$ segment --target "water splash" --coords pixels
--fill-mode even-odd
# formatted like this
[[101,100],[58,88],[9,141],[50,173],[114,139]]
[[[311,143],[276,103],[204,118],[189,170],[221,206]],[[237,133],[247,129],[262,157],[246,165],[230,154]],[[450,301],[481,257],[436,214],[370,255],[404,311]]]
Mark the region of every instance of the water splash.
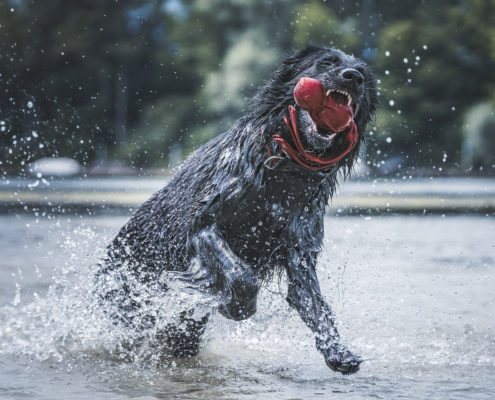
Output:
[[[0,353],[1,357],[25,357],[70,368],[75,365],[104,372],[105,379],[117,380],[117,375],[125,371],[125,376],[138,376],[142,385],[166,379],[170,382],[207,379],[220,385],[230,379],[254,387],[256,381],[310,382],[326,385],[329,379],[341,385],[371,385],[389,379],[443,379],[453,374],[459,378],[471,371],[493,370],[495,362],[494,326],[489,317],[495,304],[489,283],[494,279],[489,238],[493,229],[490,221],[459,219],[452,222],[439,218],[426,218],[427,230],[420,219],[397,218],[383,219],[338,218],[339,231],[327,238],[319,269],[322,291],[335,308],[342,338],[366,360],[356,378],[341,377],[329,371],[314,346],[314,337],[285,302],[286,286],[284,279],[272,282],[260,292],[257,314],[245,321],[235,323],[215,313],[208,324],[199,356],[189,360],[180,360],[169,356],[156,336],[156,327],[176,320],[182,304],[213,308],[215,299],[202,296],[173,280],[167,281],[172,290],[165,294],[150,287],[137,287],[144,305],[139,319],[151,314],[158,318],[158,324],[140,330],[109,317],[110,310],[98,300],[94,277],[97,259],[103,255],[103,248],[111,239],[110,235],[76,221],[77,228],[64,232],[65,219],[51,221],[53,231],[61,240],[60,246],[40,244],[40,252],[46,252],[48,258],[64,253],[64,262],[55,261],[52,269],[40,267],[37,279],[50,283],[45,292],[29,286],[17,273],[19,297],[13,284],[7,304],[0,306]],[[448,248],[431,239],[444,231],[460,233],[451,237]],[[46,232],[42,219],[35,237]],[[351,249],[345,244],[352,235],[354,245]],[[130,384],[121,379],[119,384],[128,389]],[[30,297],[29,290],[41,292]],[[30,221],[32,231],[38,225]]]
[[[95,260],[103,255],[105,248],[94,249],[94,243],[106,243],[108,240],[89,228],[77,228],[71,234],[64,237],[61,249],[67,256],[63,264],[52,269],[51,282],[45,295],[41,296],[35,293],[32,301],[21,302],[21,283],[16,283],[15,296],[11,304],[0,307],[0,317],[3,327],[0,331],[0,354],[22,354],[32,356],[40,360],[56,359],[61,361],[67,356],[73,357],[87,353],[100,353],[106,356],[133,362],[154,359],[161,359],[163,355],[158,351],[160,343],[156,341],[158,329],[169,324],[178,324],[179,315],[184,310],[179,306],[183,304],[204,310],[210,310],[215,305],[212,299],[193,290],[182,287],[179,281],[170,279],[167,283],[169,289],[166,293],[158,289],[157,285],[139,283],[131,275],[127,277],[140,296],[133,299],[142,306],[134,324],[126,324],[112,317],[120,311],[118,305],[111,303],[102,303],[99,291],[103,288],[94,280],[97,267]],[[156,324],[145,324],[150,316],[156,320]],[[112,280],[109,276],[107,281],[111,286]]]

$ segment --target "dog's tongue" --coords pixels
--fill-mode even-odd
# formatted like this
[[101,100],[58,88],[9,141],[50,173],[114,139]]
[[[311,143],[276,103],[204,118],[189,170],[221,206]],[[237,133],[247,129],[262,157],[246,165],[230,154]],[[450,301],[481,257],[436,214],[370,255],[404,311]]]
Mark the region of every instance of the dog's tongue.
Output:
[[340,101],[340,98],[331,94],[326,96],[324,88],[321,82],[315,79],[307,77],[302,77],[298,82],[294,90],[294,98],[297,105],[309,112],[311,117],[318,127],[325,130],[329,130],[333,132],[340,132],[349,127],[353,120],[353,111],[352,106]]

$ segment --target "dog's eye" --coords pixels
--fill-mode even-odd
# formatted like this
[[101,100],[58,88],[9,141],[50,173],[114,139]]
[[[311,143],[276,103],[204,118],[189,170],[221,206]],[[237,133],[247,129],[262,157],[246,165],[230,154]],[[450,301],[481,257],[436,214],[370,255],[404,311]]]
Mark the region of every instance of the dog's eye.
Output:
[[329,56],[331,57],[327,57],[319,61],[318,63],[320,66],[329,67],[334,66],[340,63],[340,58],[337,56]]

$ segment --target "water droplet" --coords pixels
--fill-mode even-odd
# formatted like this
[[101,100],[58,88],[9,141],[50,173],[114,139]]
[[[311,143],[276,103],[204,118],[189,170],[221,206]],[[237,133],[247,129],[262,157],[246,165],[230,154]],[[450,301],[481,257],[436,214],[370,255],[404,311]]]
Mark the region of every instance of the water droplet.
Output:
[[387,137],[386,140],[387,143],[391,143],[392,142],[392,138],[391,137]]
[[395,102],[395,101],[391,99],[390,101],[389,99],[389,104],[390,106],[394,106]]
[[33,102],[32,101],[28,101],[27,106],[28,108],[32,108],[33,106]]

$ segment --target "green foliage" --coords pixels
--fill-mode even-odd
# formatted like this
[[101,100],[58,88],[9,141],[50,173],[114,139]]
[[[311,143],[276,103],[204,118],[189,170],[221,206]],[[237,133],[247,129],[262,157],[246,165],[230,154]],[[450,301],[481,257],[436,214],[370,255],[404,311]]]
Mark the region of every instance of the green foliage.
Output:
[[152,167],[158,165],[166,165],[169,160],[169,153],[172,145],[184,142],[187,137],[189,129],[184,124],[184,119],[189,119],[193,118],[194,114],[190,104],[189,96],[177,96],[171,95],[147,107],[143,114],[140,124],[131,130],[129,137],[124,144],[119,147],[117,155],[131,164],[140,167]]
[[22,171],[29,162],[39,157],[56,155],[74,157],[85,163],[108,158],[121,158],[136,166],[166,166],[170,160],[169,153],[187,153],[228,128],[246,109],[250,98],[285,54],[308,43],[336,47],[365,58],[375,69],[379,80],[381,106],[368,148],[370,160],[375,163],[394,156],[405,157],[410,165],[457,166],[464,159],[468,141],[479,140],[464,127],[477,116],[484,121],[491,120],[472,106],[481,102],[495,104],[495,0],[446,0],[442,2],[367,0],[348,2],[285,0],[259,1],[233,0],[84,0],[73,2],[58,0],[0,2],[0,144],[0,169]]
[[[167,52],[166,43],[162,38],[169,18],[162,10],[161,3],[141,0],[124,0],[117,2],[113,0],[66,2],[58,0],[16,2],[11,11],[0,14],[0,30],[7,30],[7,44],[2,56],[7,62],[0,63],[0,75],[7,78],[0,81],[1,90],[10,95],[0,98],[1,119],[5,120],[8,134],[2,137],[3,168],[17,167],[21,172],[29,161],[45,155],[63,155],[76,158],[83,162],[90,161],[99,155],[115,152],[127,139],[128,131],[139,122],[143,106],[161,98],[163,88],[177,93],[188,89],[181,86],[182,73],[173,75],[173,60],[162,55]],[[32,138],[32,130],[37,131],[38,140]],[[31,100],[35,105],[30,108],[24,106]],[[10,25],[11,18],[17,19],[16,25]]]
[[360,48],[360,40],[355,28],[356,21],[355,18],[347,18],[343,21],[339,20],[335,14],[329,6],[319,1],[314,1],[296,7],[296,13],[297,17],[295,22],[294,43],[296,47],[302,47],[308,43],[323,46],[339,48],[348,52],[353,52]]
[[[472,104],[493,94],[495,57],[489,46],[491,40],[486,33],[493,30],[494,13],[488,13],[494,6],[494,1],[482,0],[469,3],[452,2],[442,8],[442,12],[434,12],[430,6],[418,7],[411,16],[384,27],[379,36],[376,64],[381,80],[381,97],[384,110],[377,121],[378,131],[383,133],[379,139],[391,136],[393,140],[389,152],[409,157],[414,164],[434,165],[444,161],[447,153],[449,162],[459,165],[462,143],[462,116]],[[382,140],[381,145],[387,146]]]

